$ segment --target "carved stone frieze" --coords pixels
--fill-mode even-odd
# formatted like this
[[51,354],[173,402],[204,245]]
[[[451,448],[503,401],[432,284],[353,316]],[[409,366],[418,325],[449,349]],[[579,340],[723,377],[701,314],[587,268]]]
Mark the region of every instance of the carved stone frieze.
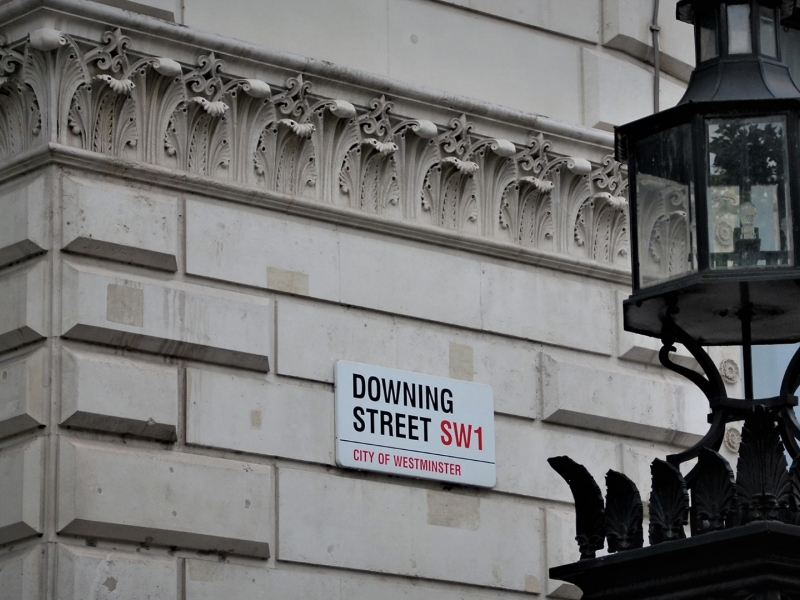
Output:
[[42,144],[53,143],[160,166],[403,221],[408,221],[560,255],[566,255],[626,268],[628,261],[627,179],[623,168],[609,156],[598,166],[585,159],[555,154],[544,133],[532,132],[525,146],[481,134],[466,114],[456,114],[445,125],[396,114],[394,101],[381,95],[364,106],[315,94],[313,83],[300,74],[277,83],[228,75],[224,57],[200,50],[193,65],[137,52],[122,29],[108,30],[99,41],[80,39],[53,29],[41,29],[15,44],[0,44],[0,160],[6,160]]

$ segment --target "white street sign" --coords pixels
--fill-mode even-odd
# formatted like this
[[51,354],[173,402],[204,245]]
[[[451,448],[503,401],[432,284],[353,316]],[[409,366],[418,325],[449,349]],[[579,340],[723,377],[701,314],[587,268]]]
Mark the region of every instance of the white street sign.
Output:
[[496,482],[493,392],[491,386],[345,361],[337,361],[335,368],[336,461],[342,467],[493,488]]

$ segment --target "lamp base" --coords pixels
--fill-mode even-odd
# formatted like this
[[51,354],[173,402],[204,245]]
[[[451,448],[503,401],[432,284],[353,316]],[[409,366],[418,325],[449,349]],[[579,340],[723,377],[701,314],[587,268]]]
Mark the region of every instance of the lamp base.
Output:
[[[679,310],[673,313],[673,321],[702,345],[739,345],[743,344],[741,318],[742,306],[739,281],[701,281],[672,292],[661,292],[651,295],[640,290],[623,303],[625,330],[660,339],[662,332],[662,323],[660,315],[664,307],[673,306]],[[781,280],[752,280],[747,282],[750,298],[751,344],[795,343],[800,340],[800,280],[785,279]]]
[[583,600],[735,600],[797,600],[800,596],[800,526],[763,520],[733,529],[714,532],[668,543],[551,568],[549,577],[574,584],[583,591]]

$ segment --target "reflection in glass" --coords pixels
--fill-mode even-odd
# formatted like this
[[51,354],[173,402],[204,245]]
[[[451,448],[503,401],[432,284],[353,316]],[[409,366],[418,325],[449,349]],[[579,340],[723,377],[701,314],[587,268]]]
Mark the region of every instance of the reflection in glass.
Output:
[[690,148],[691,132],[689,125],[683,125],[648,137],[636,144],[637,172],[636,178],[639,273],[639,287],[646,287],[678,277],[696,269],[694,235],[691,227],[693,206],[692,167]]
[[761,54],[770,57],[777,58],[777,35],[775,17],[775,9],[761,5],[760,10],[760,36]]
[[718,21],[714,12],[705,12],[699,18],[700,34],[699,38],[700,44],[700,61],[703,62],[715,58],[719,56],[718,38],[717,34],[718,26]]
[[750,22],[750,8],[749,4],[739,4],[727,6],[728,18],[728,50],[729,54],[743,54],[752,52],[752,42]]
[[709,219],[710,265],[712,269],[791,265],[791,232],[786,229],[788,210],[788,193],[786,177],[787,150],[785,117],[780,116],[745,119],[717,119],[708,121],[709,159]]

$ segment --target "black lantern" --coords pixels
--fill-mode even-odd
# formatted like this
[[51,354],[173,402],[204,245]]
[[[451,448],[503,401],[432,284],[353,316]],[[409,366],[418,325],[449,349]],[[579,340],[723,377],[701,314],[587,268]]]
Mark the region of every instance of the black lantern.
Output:
[[684,0],[678,4],[678,18],[695,26],[697,65],[687,91],[677,107],[617,128],[617,159],[629,165],[632,214],[634,291],[625,305],[625,329],[656,337],[662,335],[662,309],[670,306],[676,323],[703,345],[726,345],[778,343],[800,340],[800,94],[780,56],[780,19],[790,15],[795,2],[782,0]]
[[[649,495],[648,547],[644,547],[643,497],[633,480],[611,469],[606,475],[605,496],[587,468],[565,456],[549,458],[550,465],[568,482],[574,496],[580,562],[550,569],[550,576],[580,586],[585,600],[695,600],[720,599],[775,600],[800,598],[800,423],[795,412],[800,384],[800,349],[796,352],[783,377],[778,397],[754,399],[750,345],[800,341],[800,94],[780,56],[780,22],[793,11],[795,0],[684,0],[678,3],[678,18],[695,26],[697,65],[685,95],[677,107],[617,129],[617,159],[629,165],[634,281],[632,296],[623,304],[625,329],[661,338],[660,363],[697,385],[709,401],[709,430],[694,446],[651,463],[652,484]],[[703,345],[743,345],[745,399],[729,398],[722,376]],[[719,451],[729,422],[743,422],[736,473]],[[672,361],[676,341],[682,343],[698,362],[697,372]],[[610,555],[595,557],[605,547]]]

